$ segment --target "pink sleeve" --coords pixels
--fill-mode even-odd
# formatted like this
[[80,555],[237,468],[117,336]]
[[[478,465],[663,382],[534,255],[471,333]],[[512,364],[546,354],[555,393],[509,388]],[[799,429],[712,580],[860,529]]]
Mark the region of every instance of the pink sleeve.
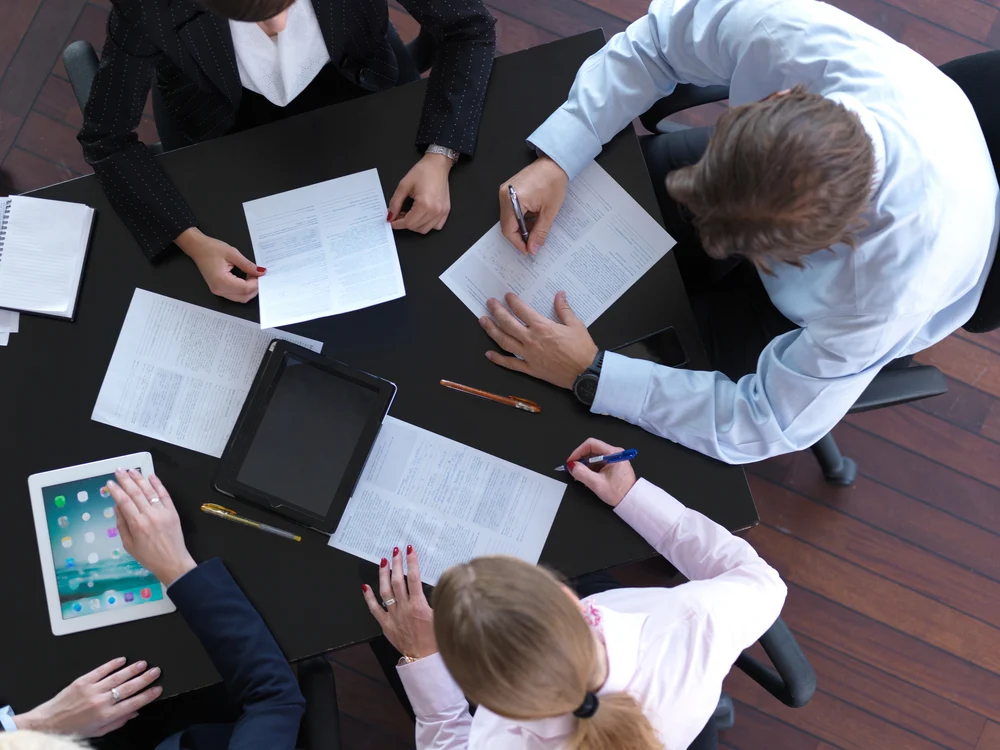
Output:
[[397,671],[401,679],[416,716],[416,750],[463,750],[468,747],[472,719],[467,701],[462,691],[448,671],[439,652],[425,658],[397,667]]

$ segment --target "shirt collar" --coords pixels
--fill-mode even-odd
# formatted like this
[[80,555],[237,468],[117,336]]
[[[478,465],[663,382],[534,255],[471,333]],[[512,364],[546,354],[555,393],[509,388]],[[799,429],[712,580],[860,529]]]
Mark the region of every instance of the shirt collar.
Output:
[[841,92],[832,92],[825,95],[827,99],[840,104],[858,116],[872,144],[875,158],[875,171],[873,179],[872,195],[876,192],[880,186],[884,174],[886,157],[885,140],[881,128],[872,112],[857,98],[849,94]]
[[[648,615],[641,613],[623,613],[590,603],[586,603],[596,616],[597,621],[594,626],[605,642],[608,659],[608,676],[604,684],[597,692],[598,697],[625,691],[632,680],[638,667],[641,631]],[[504,728],[510,732],[529,733],[545,739],[553,739],[569,735],[574,725],[574,718],[571,714],[531,721],[524,721],[504,718],[490,712],[491,726],[487,733],[492,734],[494,728]],[[477,734],[474,722],[473,733]]]

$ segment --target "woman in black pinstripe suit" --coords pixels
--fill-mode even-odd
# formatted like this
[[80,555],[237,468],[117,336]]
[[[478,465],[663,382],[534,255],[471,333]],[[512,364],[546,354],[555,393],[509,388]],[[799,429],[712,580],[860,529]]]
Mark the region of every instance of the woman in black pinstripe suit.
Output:
[[[234,247],[200,232],[195,215],[135,132],[153,79],[169,116],[170,132],[159,134],[166,148],[186,145],[413,80],[419,75],[388,21],[387,0],[112,0],[105,44],[78,138],[113,206],[149,258],[155,261],[175,244],[194,260],[213,293],[243,303],[257,295],[257,277],[264,273]],[[443,227],[450,209],[448,174],[460,154],[472,156],[496,43],[493,18],[480,0],[399,0],[434,41],[434,59],[416,142],[426,152],[400,183],[388,206],[393,227],[425,233]],[[414,199],[410,211],[400,213],[407,197]],[[234,268],[246,273],[246,280],[234,275]]]

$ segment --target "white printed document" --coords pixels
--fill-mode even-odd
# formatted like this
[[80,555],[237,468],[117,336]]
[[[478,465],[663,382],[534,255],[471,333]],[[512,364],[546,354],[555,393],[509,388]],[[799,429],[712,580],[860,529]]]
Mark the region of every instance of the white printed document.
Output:
[[335,533],[331,537],[329,545],[376,564],[396,546],[413,545],[419,557],[422,581],[434,585],[446,568],[482,555],[499,554],[515,556],[533,564],[537,563],[565,491],[563,483],[394,418],[386,417],[360,480]]
[[244,203],[244,209],[257,265],[268,269],[258,282],[261,328],[271,328],[351,311],[402,297],[405,291],[392,229],[387,220],[387,208],[376,168]]
[[501,234],[499,222],[439,277],[477,317],[490,316],[485,303],[491,296],[501,301],[506,293],[514,292],[539,313],[556,320],[553,304],[556,292],[563,291],[576,314],[588,327],[677,243],[597,162],[593,162],[568,184],[565,200],[544,245],[535,256],[520,255]]
[[323,343],[281,331],[261,329],[254,323],[136,288],[92,415],[93,420],[217,457],[221,457],[270,340],[281,338],[319,353]]

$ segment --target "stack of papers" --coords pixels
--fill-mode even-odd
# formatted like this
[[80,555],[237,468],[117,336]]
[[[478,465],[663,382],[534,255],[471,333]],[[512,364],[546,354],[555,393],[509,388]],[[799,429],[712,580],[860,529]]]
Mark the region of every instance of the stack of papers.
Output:
[[[93,220],[94,210],[85,205],[17,196],[0,199],[0,308],[70,319],[74,314]],[[11,326],[16,330],[16,323],[0,320],[0,331]]]
[[359,309],[402,297],[405,291],[392,229],[387,220],[387,210],[376,168],[366,171],[244,203],[244,209],[257,265],[267,268],[267,272],[259,281],[260,324],[262,328],[282,326]]
[[136,289],[92,414],[93,420],[214,456],[221,457],[268,345],[275,338],[284,339],[319,353],[323,343],[281,331],[259,329],[257,324],[140,289]]
[[0,310],[0,346],[7,346],[10,334],[18,332],[19,324],[19,313],[12,311]]
[[567,486],[563,483],[397,419],[386,417],[358,484],[337,529],[330,539],[329,545],[376,564],[396,546],[413,545],[419,555],[421,579],[433,586],[447,568],[482,555],[509,555],[537,564]]
[[492,228],[439,277],[477,317],[490,316],[485,303],[491,297],[502,301],[505,293],[514,292],[539,313],[556,320],[553,304],[555,293],[563,290],[576,314],[588,327],[677,243],[597,162],[593,162],[568,184],[565,201],[543,246],[535,257],[520,255],[501,234],[499,223]]

